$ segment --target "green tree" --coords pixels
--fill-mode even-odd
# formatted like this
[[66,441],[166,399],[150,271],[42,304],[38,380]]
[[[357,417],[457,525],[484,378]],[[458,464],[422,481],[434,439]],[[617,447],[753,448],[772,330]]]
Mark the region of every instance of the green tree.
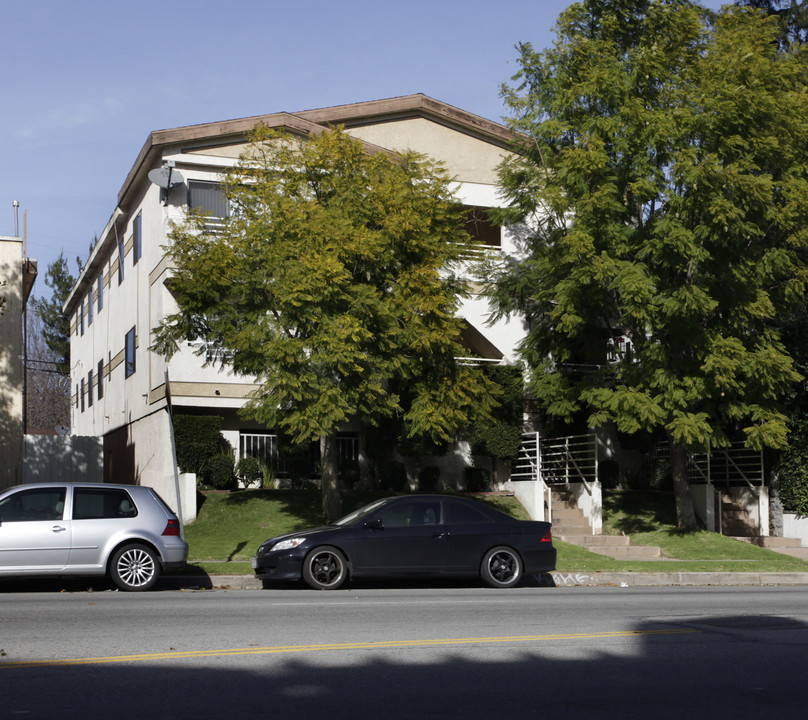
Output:
[[[477,416],[487,416],[493,404],[494,387],[478,369],[458,364],[460,325],[454,314],[465,285],[450,272],[461,258],[461,245],[469,243],[444,170],[412,154],[370,153],[365,145],[339,129],[300,139],[259,128],[238,164],[226,177],[225,192],[233,211],[222,227],[208,230],[202,217],[174,230],[167,253],[177,266],[170,287],[180,309],[156,329],[155,349],[170,357],[179,339],[203,340],[202,352],[212,353],[239,373],[256,378],[259,387],[242,414],[282,431],[296,443],[321,441],[323,508],[327,520],[339,515],[336,463],[336,431],[351,417],[372,425],[390,416],[400,416],[412,435],[443,442]],[[407,399],[392,390],[403,383],[408,387]]]
[[45,283],[52,291],[51,299],[39,298],[32,299],[32,304],[42,323],[42,336],[47,346],[58,359],[57,371],[63,375],[69,375],[70,369],[70,319],[62,310],[63,306],[75,283],[76,279],[68,270],[68,264],[62,252],[58,259],[49,264],[45,279]]
[[791,42],[803,44],[808,40],[808,4],[803,0],[737,0],[736,5],[755,8],[777,17],[779,26],[778,40],[784,48]]
[[[777,20],[749,10],[726,8],[714,16],[686,0],[588,0],[573,5],[559,18],[557,44],[542,53],[520,44],[518,84],[503,91],[515,128],[528,137],[518,155],[502,166],[501,179],[510,202],[504,219],[526,221],[525,260],[501,270],[493,293],[500,313],[524,312],[531,327],[521,349],[532,371],[529,386],[548,414],[569,419],[585,411],[591,427],[613,422],[623,432],[664,430],[669,442],[679,525],[692,528],[696,521],[686,479],[686,453],[724,446],[738,433],[753,447],[785,447],[788,425],[779,403],[799,376],[775,326],[778,310],[801,298],[805,290],[808,198],[806,56],[799,47],[777,48]],[[632,353],[621,353],[620,339],[630,339]],[[616,362],[607,361],[607,347],[613,346]]]

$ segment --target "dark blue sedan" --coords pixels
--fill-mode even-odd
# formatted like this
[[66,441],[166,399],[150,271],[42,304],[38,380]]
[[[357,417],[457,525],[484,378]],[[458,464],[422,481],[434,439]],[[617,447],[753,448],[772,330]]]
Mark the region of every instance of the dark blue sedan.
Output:
[[555,570],[556,551],[552,544],[551,525],[547,522],[518,520],[485,505],[462,497],[437,495],[392,496],[372,503],[351,513],[329,526],[304,530],[270,539],[261,545],[251,561],[255,574],[266,586],[275,581],[293,581],[302,578],[312,589],[331,590],[343,586],[349,578],[408,576],[477,576],[493,588],[509,588],[518,585],[526,575]]

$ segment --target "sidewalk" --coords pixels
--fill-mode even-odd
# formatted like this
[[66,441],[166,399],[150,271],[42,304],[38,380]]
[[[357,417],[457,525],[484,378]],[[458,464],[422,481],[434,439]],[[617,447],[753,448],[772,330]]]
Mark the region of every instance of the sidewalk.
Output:
[[[640,587],[679,586],[684,587],[705,586],[733,586],[808,585],[808,573],[786,572],[776,573],[728,572],[606,572],[584,573],[555,571],[531,579],[527,584],[534,587],[554,587],[599,586]],[[261,582],[251,575],[202,575],[198,576],[164,576],[159,582],[163,589],[188,590],[218,589],[225,590],[258,590],[262,588]]]

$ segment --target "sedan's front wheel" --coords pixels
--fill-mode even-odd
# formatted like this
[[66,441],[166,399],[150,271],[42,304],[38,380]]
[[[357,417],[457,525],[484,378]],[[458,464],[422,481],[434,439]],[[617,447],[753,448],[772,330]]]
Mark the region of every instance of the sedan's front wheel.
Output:
[[347,563],[343,554],[336,548],[329,546],[324,546],[313,549],[305,558],[303,568],[303,577],[305,581],[311,588],[321,590],[336,590],[344,584],[348,577]]
[[513,549],[506,546],[499,546],[488,551],[481,562],[481,575],[484,582],[489,586],[495,588],[510,588],[515,586],[522,580],[523,566],[520,556]]
[[110,565],[110,576],[113,582],[119,589],[127,591],[144,591],[150,589],[156,582],[160,573],[159,561],[154,551],[145,545],[137,544],[131,544],[122,547],[114,553]]

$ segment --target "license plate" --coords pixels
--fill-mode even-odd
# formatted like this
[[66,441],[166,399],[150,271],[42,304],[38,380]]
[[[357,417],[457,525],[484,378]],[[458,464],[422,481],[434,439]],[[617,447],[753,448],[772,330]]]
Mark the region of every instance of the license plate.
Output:
[[257,561],[255,556],[254,555],[251,559],[251,565],[253,569],[253,570],[257,569]]

